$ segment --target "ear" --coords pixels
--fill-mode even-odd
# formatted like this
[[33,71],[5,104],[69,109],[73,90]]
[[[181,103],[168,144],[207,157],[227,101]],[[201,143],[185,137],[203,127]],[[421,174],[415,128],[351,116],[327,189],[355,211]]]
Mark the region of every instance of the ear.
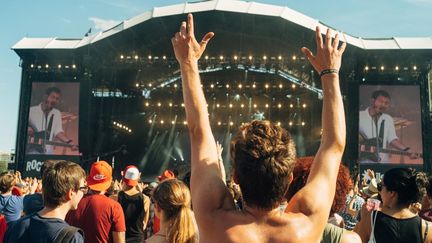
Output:
[[291,172],[289,176],[289,185],[292,183],[293,179],[293,173]]
[[66,198],[68,201],[72,199],[74,193],[77,193],[71,189],[70,188],[66,195]]

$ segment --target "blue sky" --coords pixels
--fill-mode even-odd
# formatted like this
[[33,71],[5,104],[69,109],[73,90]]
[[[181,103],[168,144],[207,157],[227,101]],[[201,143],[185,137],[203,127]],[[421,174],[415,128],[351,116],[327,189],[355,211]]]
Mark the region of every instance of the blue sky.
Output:
[[[121,21],[133,17],[154,7],[186,2],[177,0],[79,0],[69,1],[47,0],[21,0],[19,1],[0,1],[0,18],[2,25],[0,29],[0,151],[8,152],[15,147],[15,141],[18,116],[18,107],[21,73],[18,56],[10,48],[23,37],[82,37],[91,26],[93,33],[108,28]],[[325,1],[311,0],[255,0],[258,2],[286,6],[309,16],[337,29],[355,36],[366,37],[432,37],[432,0],[329,0]]]

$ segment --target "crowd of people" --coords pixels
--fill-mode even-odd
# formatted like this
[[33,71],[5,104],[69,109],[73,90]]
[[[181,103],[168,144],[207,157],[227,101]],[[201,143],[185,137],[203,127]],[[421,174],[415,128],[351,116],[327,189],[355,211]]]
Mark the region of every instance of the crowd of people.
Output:
[[222,147],[216,142],[212,133],[198,70],[198,61],[214,33],[208,32],[199,43],[195,38],[193,16],[189,13],[187,21],[182,22],[179,31],[172,39],[175,55],[180,65],[184,100],[191,145],[191,173],[182,181],[170,170],[164,171],[155,182],[145,183],[140,181],[141,173],[135,165],[127,166],[122,172],[120,181],[114,180],[111,166],[105,160],[93,163],[88,174],[77,164],[66,161],[46,161],[41,170],[41,179],[22,179],[19,173],[4,172],[0,176],[0,235],[6,243],[29,242],[180,242],[335,242],[432,242],[432,229],[429,225],[432,220],[432,177],[408,168],[394,168],[387,171],[381,179],[370,169],[362,181],[358,175],[352,175],[341,162],[346,140],[345,118],[338,73],[346,43],[339,43],[338,33],[334,37],[329,28],[323,40],[320,28],[316,28],[316,53],[304,47],[303,52],[321,78],[323,91],[322,132],[321,144],[315,157],[297,158],[294,140],[287,131],[270,121],[252,121],[241,126],[231,142],[230,149],[232,164],[232,174],[227,176],[221,158]]

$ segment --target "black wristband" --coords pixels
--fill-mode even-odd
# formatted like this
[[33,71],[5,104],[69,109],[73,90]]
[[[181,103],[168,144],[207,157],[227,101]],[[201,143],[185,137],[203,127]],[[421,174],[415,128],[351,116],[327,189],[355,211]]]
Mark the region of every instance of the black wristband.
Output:
[[333,73],[338,74],[338,71],[340,70],[336,69],[325,69],[320,72],[320,77],[321,77],[327,74],[331,74]]

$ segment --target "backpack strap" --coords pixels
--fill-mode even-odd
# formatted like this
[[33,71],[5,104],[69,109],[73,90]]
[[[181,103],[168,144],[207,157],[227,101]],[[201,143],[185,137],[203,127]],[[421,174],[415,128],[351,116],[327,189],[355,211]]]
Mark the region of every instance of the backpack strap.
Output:
[[428,233],[428,222],[422,219],[421,220],[422,223],[424,221],[426,225],[426,228],[424,233],[423,242],[426,242],[427,237]]
[[54,243],[70,243],[72,239],[73,239],[76,232],[78,232],[82,235],[84,236],[84,233],[82,229],[72,226],[67,226],[63,228],[57,236],[54,241]]

